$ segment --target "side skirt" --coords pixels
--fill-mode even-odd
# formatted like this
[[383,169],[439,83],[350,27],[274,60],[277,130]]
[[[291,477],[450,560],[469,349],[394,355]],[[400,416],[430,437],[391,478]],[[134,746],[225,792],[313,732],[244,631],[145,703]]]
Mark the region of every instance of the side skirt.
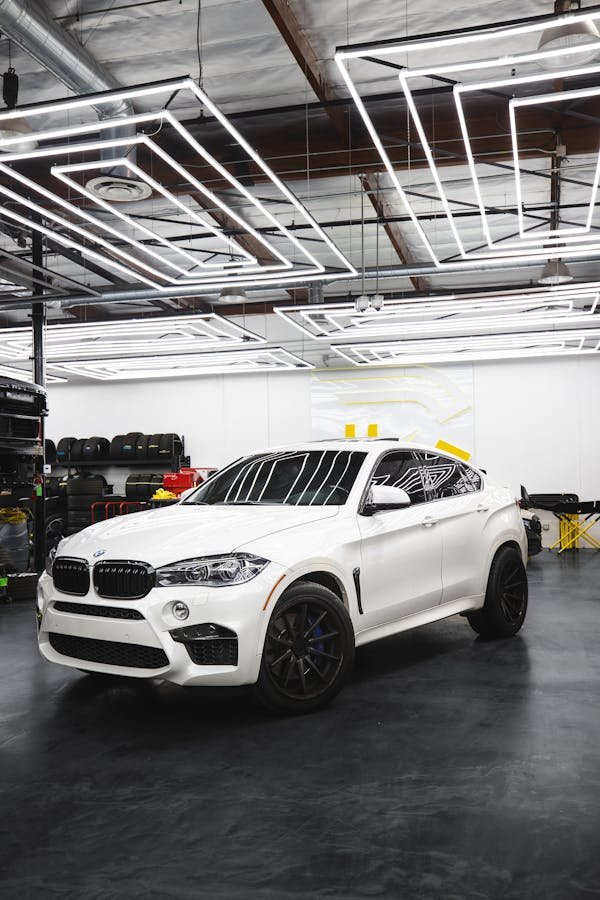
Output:
[[369,628],[356,634],[355,644],[358,646],[439,620],[469,611],[481,608],[484,596],[480,595],[462,599],[445,604],[442,604],[398,620]]

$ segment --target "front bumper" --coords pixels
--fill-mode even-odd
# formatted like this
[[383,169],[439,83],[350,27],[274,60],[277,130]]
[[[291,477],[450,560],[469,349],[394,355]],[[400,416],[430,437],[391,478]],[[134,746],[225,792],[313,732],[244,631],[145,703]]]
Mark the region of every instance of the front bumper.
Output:
[[[285,587],[285,580],[272,591],[286,570],[271,562],[256,578],[243,585],[218,588],[201,588],[189,586],[152,589],[146,597],[138,600],[108,600],[97,595],[92,586],[85,597],[64,594],[56,590],[50,576],[43,574],[38,583],[39,648],[43,656],[51,662],[88,671],[142,678],[156,678],[182,685],[230,686],[256,683],[258,676],[265,634],[270,615],[280,593]],[[194,663],[186,645],[173,639],[170,631],[209,623],[231,631],[238,637],[237,665],[208,665]],[[190,610],[189,618],[182,622],[172,615],[172,604],[177,601],[184,601]],[[119,612],[134,609],[142,618],[126,619],[97,614],[117,608]],[[144,668],[144,658],[164,661],[158,667]],[[106,660],[115,658],[127,662],[135,660],[135,665],[111,664]],[[64,610],[65,604],[76,604],[76,612]],[[272,593],[269,605],[264,609],[265,603]],[[57,602],[64,609],[56,609]],[[108,648],[118,652],[107,653]],[[93,660],[100,655],[102,661]]]

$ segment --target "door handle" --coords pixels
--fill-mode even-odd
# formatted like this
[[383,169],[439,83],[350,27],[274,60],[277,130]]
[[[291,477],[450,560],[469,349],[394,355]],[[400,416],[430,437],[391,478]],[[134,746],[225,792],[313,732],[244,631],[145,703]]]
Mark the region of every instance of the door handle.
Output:
[[486,506],[482,504],[480,504],[476,507],[476,511],[479,513],[486,512],[489,510],[489,506]]
[[430,527],[436,524],[437,520],[431,516],[428,515],[423,519],[421,524],[425,527]]

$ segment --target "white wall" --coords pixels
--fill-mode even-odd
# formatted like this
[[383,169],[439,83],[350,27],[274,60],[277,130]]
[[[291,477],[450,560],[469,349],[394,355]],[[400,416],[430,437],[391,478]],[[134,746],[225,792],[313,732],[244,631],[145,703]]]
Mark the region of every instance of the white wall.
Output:
[[[174,431],[185,435],[186,450],[195,465],[220,465],[246,452],[278,444],[309,439],[311,435],[309,372],[218,376],[189,379],[85,385],[50,385],[49,390],[50,415],[46,434],[55,440],[64,435],[87,436],[94,434],[108,436],[136,429],[145,433]],[[474,419],[475,437],[474,460],[496,478],[516,491],[523,482],[530,492],[577,492],[582,499],[600,498],[600,419],[597,395],[600,378],[600,361],[591,356],[553,361],[549,359],[476,364],[474,368]]]
[[[47,422],[46,435],[56,441],[63,436],[87,437],[93,435],[109,437],[131,431],[146,433],[175,432],[185,437],[185,452],[196,466],[220,466],[247,452],[283,443],[306,440],[311,432],[309,379],[303,373],[288,373],[221,376],[107,384],[49,385],[48,392],[50,414]],[[124,477],[123,470],[112,469],[109,478],[120,491],[120,482]]]

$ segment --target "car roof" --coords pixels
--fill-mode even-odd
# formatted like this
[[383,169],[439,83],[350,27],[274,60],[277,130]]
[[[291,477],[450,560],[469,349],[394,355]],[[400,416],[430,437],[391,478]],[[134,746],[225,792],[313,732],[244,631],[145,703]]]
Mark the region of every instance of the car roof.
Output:
[[266,448],[255,453],[264,453],[299,450],[322,450],[326,449],[349,450],[378,454],[387,450],[400,450],[405,449],[426,451],[457,459],[461,459],[453,454],[428,445],[407,441],[392,437],[379,438],[335,439],[328,439],[289,444]]

